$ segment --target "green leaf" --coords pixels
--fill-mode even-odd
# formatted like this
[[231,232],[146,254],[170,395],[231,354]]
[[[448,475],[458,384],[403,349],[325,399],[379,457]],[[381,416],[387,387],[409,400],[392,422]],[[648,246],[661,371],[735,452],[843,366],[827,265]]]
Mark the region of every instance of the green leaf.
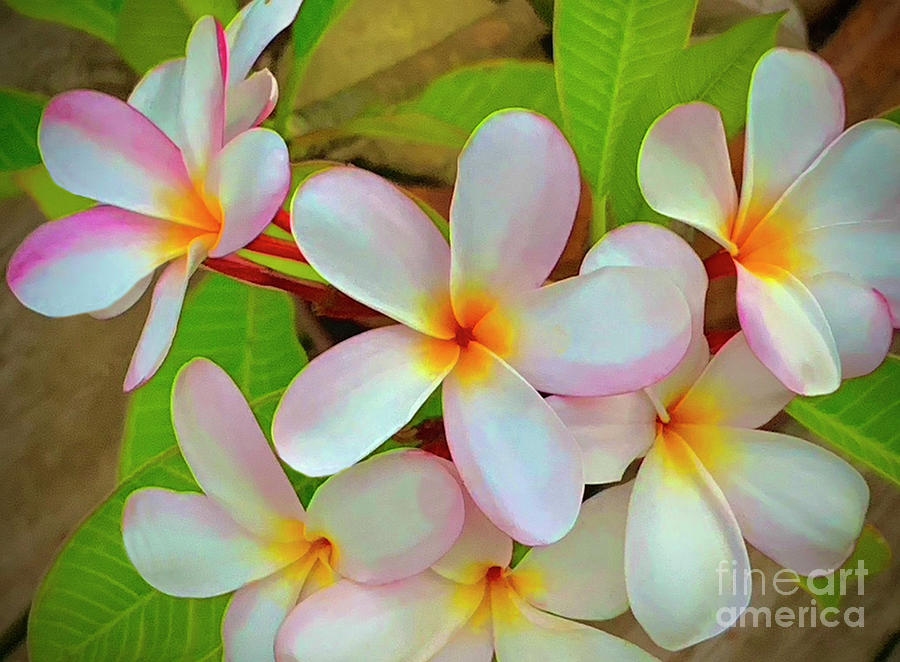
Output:
[[55,22],[87,32],[112,44],[115,40],[117,21],[123,0],[5,0],[8,5],[17,11],[29,17]]
[[418,98],[386,109],[373,110],[345,125],[343,131],[355,135],[386,139],[402,142],[434,145],[460,151],[470,134],[487,115],[500,109],[512,107],[527,107],[545,115],[558,124],[561,120],[552,65],[545,63],[514,60],[498,60],[458,69],[433,81]]
[[527,0],[539,18],[549,26],[552,25],[554,8],[554,0]]
[[33,200],[48,219],[54,220],[86,210],[97,204],[92,200],[71,193],[57,185],[52,179],[46,168],[42,164],[19,172],[15,173],[14,178],[20,189],[24,192]]
[[642,85],[656,72],[660,65],[685,47],[691,32],[696,0],[557,0],[553,24],[557,87],[566,130],[576,152],[585,178],[595,193],[606,178],[606,170],[622,167],[613,158],[610,146],[615,135],[631,122],[628,112]]
[[797,397],[786,408],[787,413],[812,432],[828,442],[853,459],[873,469],[900,486],[900,427],[897,423],[900,406],[897,395],[900,390],[900,357],[889,355],[881,367],[868,376],[846,381],[835,393],[814,397]]
[[629,109],[629,120],[616,136],[611,153],[616,167],[609,170],[603,189],[610,199],[615,221],[620,224],[636,220],[658,220],[662,218],[648,207],[640,191],[636,175],[638,156],[643,137],[655,119],[675,105],[701,100],[714,105],[721,111],[727,134],[734,137],[743,127],[749,83],[753,68],[760,57],[774,45],[779,23],[783,13],[752,18],[707,41],[691,47],[673,57],[647,82]]
[[37,144],[37,134],[46,99],[40,96],[7,88],[0,88],[0,133],[3,137],[0,147],[0,171],[16,171],[42,163]]
[[184,56],[187,38],[195,21],[205,15],[213,15],[225,25],[237,12],[236,0],[123,0],[114,44],[126,62],[140,74],[165,60]]
[[81,526],[66,544],[45,578],[34,599],[28,625],[30,658],[33,662],[82,661],[98,662],[113,659],[146,660],[164,660],[176,662],[218,662],[222,656],[220,625],[230,595],[208,599],[185,599],[168,596],[153,589],[141,578],[128,559],[121,536],[121,521],[125,500],[134,490],[147,486],[157,486],[180,491],[200,491],[177,449],[171,448],[131,475]]
[[900,105],[888,111],[881,115],[882,118],[890,121],[896,124],[900,124]]
[[218,275],[210,275],[203,280],[186,302],[172,348],[158,373],[132,396],[127,415],[119,468],[120,476],[125,479],[147,462],[174,447],[176,442],[169,415],[171,386],[178,369],[190,359],[200,356],[213,360],[229,373],[254,407],[268,405],[273,412],[283,389],[307,362],[305,353],[296,336],[293,303],[286,294],[246,285]]

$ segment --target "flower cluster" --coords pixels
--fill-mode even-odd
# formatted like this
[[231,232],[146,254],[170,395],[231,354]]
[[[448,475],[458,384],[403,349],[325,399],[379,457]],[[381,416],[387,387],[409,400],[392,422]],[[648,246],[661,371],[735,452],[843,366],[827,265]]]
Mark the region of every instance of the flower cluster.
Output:
[[[548,282],[572,230],[580,194],[579,164],[561,131],[546,118],[522,108],[497,111],[477,127],[460,155],[447,239],[417,202],[387,180],[352,166],[331,166],[300,183],[290,204],[290,230],[305,259],[337,290],[398,323],[367,330],[315,357],[285,390],[272,424],[272,445],[283,463],[308,476],[329,476],[304,509],[241,392],[219,366],[200,358],[184,366],[173,384],[172,413],[178,444],[203,494],[144,488],[128,497],[122,527],[127,554],[149,585],[177,597],[209,597],[235,591],[222,627],[227,660],[467,661],[653,659],[635,646],[582,622],[609,619],[630,608],[655,643],[676,651],[722,632],[721,608],[738,615],[750,602],[749,588],[721,596],[716,570],[723,562],[749,569],[745,540],[779,563],[802,573],[841,565],[863,526],[869,495],[863,477],[836,455],[794,437],[760,429],[797,394],[822,394],[879,366],[900,317],[900,129],[884,120],[866,121],[845,131],[841,88],[828,66],[808,53],[777,49],[765,54],[754,71],[748,105],[744,181],[738,202],[719,111],[701,102],[676,107],[654,122],[641,147],[638,175],[646,199],[656,211],[692,225],[719,242],[735,264],[740,331],[712,356],[703,328],[708,276],[694,249],[660,224],[632,223],[610,232],[586,254],[578,276]],[[171,345],[188,281],[204,260],[232,255],[259,236],[281,209],[291,182],[287,148],[278,134],[258,126],[274,108],[278,86],[268,70],[247,74],[267,43],[293,20],[301,0],[254,0],[225,28],[209,16],[195,24],[184,58],[164,63],[144,76],[127,103],[89,90],[61,94],[48,105],[38,136],[44,161],[57,184],[101,203],[87,211],[41,226],[22,243],[8,266],[8,286],[25,305],[45,315],[116,315],[135,304],[160,266],[150,314],[124,382],[129,391],[153,376]],[[439,387],[449,457],[411,448],[371,454],[403,427]],[[619,483],[635,459],[642,458],[636,477],[583,500],[585,484]],[[513,565],[513,541],[534,547]]]

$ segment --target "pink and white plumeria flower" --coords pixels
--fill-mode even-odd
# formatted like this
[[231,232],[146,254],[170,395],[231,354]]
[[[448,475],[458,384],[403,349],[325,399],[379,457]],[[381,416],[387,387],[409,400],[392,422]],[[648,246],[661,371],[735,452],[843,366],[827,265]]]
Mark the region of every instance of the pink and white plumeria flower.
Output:
[[313,176],[299,187],[292,204],[293,234],[310,263],[339,290],[402,323],[359,334],[313,360],[287,390],[274,419],[273,434],[277,450],[286,462],[307,475],[325,475],[352,465],[400,429],[442,381],[443,412],[450,451],[469,492],[492,521],[512,537],[528,544],[549,544],[567,533],[576,519],[583,491],[583,475],[578,445],[537,391],[582,395],[615,393],[645,386],[668,374],[684,353],[690,337],[690,315],[682,294],[667,278],[650,270],[616,267],[542,286],[560,255],[572,228],[580,190],[578,167],[573,152],[559,130],[546,118],[524,110],[505,110],[488,117],[471,136],[459,159],[459,173],[450,213],[450,246],[426,214],[408,197],[381,177],[353,167],[337,167]]
[[700,102],[677,107],[660,118],[646,134],[639,161],[639,179],[645,198],[655,210],[694,226],[721,244],[732,255],[737,272],[737,304],[740,321],[752,351],[790,390],[810,395],[835,391],[841,379],[873,370],[887,353],[892,327],[900,324],[900,127],[886,120],[867,120],[843,131],[845,118],[842,90],[835,73],[815,54],[778,48],[761,58],[753,74],[748,103],[744,172],[740,203],[731,174],[721,117],[716,109]]
[[298,601],[343,577],[368,585],[393,582],[425,570],[452,547],[464,523],[464,501],[458,483],[439,458],[418,450],[400,450],[377,455],[326,481],[317,490],[305,512],[241,393],[222,369],[205,359],[196,359],[181,369],[173,390],[173,421],[181,450],[204,494],[175,492],[153,487],[134,492],[126,503],[123,519],[124,542],[129,558],[146,581],[161,592],[180,597],[210,597],[237,590],[225,616],[223,631],[226,660],[254,662],[273,660],[275,635],[283,620]]
[[531,549],[515,568],[510,568],[513,540],[493,526],[466,494],[466,523],[456,544],[433,569],[401,581],[373,588],[345,580],[319,592],[291,612],[278,635],[276,649],[277,662],[490,662],[495,654],[497,662],[542,662],[561,659],[567,662],[632,661],[645,662],[656,659],[628,642],[572,619],[599,620],[611,618],[627,610],[623,573],[623,537],[630,486],[616,486],[587,500],[572,531],[553,545]]
[[167,263],[155,286],[151,310],[125,379],[125,390],[134,389],[152,376],[165,358],[175,332],[188,281],[205,257],[219,257],[235,252],[260,234],[280,207],[291,185],[288,152],[283,140],[273,131],[253,127],[266,114],[226,114],[226,97],[253,95],[240,84],[228,94],[229,62],[241,68],[250,46],[264,45],[266,3],[256,2],[235,19],[243,29],[234,34],[231,54],[223,29],[212,16],[199,20],[192,31],[178,79],[150,74],[134,94],[131,105],[105,94],[83,90],[64,93],[51,100],[43,116],[38,139],[44,161],[55,182],[71,192],[98,200],[102,206],[40,226],[23,242],[10,261],[6,277],[13,293],[29,308],[52,317],[91,313],[101,318],[116,315],[131,307],[146,289],[156,268]]
[[[803,574],[836,568],[848,557],[863,525],[869,491],[863,478],[845,461],[818,446],[787,435],[754,429],[771,420],[794,396],[753,354],[742,331],[728,341],[710,361],[705,336],[696,333],[684,361],[670,376],[650,389],[610,397],[590,398],[551,397],[547,400],[575,435],[584,452],[587,481],[596,483],[618,481],[633,460],[646,454],[633,485],[625,536],[625,576],[632,612],[655,642],[669,650],[681,649],[721,633],[747,606],[751,596],[745,581],[750,568],[744,539],[781,565]],[[688,245],[663,228],[636,223],[611,232],[586,257],[587,269],[623,262],[667,264],[674,280],[684,287],[701,330],[706,281],[702,265]],[[662,232],[671,236],[664,263],[651,249],[665,245]]]

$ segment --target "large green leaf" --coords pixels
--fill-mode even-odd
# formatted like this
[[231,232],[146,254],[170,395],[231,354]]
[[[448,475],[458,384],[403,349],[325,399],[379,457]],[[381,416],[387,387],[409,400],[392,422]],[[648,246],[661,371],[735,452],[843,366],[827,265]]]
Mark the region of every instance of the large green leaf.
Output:
[[372,110],[343,127],[347,133],[397,141],[442,146],[458,151],[479,122],[496,110],[512,107],[526,107],[544,114],[557,123],[561,121],[552,64],[514,60],[498,60],[458,69],[433,81],[418,98],[387,109]]
[[282,390],[306,362],[306,355],[296,336],[293,304],[286,294],[245,285],[218,275],[208,275],[186,302],[171,351],[157,374],[134,394],[128,410],[120,461],[120,477],[126,478],[151,459],[170,450],[176,443],[169,416],[171,386],[178,369],[190,359],[200,356],[213,360],[230,374],[261,416],[271,416]]
[[721,111],[727,134],[734,137],[743,127],[749,83],[753,68],[761,55],[774,45],[779,23],[783,13],[752,18],[714,38],[689,48],[672,58],[647,82],[629,110],[629,121],[617,134],[611,152],[617,167],[609,170],[603,189],[610,199],[615,222],[622,223],[638,220],[657,220],[661,218],[648,207],[640,191],[636,175],[638,156],[643,137],[655,119],[675,105],[701,100],[716,106]]
[[900,486],[900,428],[897,424],[900,405],[897,395],[900,391],[900,357],[890,355],[879,369],[865,377],[846,381],[833,395],[795,398],[786,409],[787,413],[812,432],[833,445],[850,457],[870,467]]
[[24,169],[42,163],[37,144],[37,130],[47,100],[41,96],[6,88],[0,88],[0,133],[3,137],[0,147],[0,171],[12,171]]
[[92,200],[76,195],[58,186],[51,177],[45,166],[41,164],[15,173],[14,180],[20,190],[28,195],[48,219],[53,220],[92,208],[96,203]]
[[5,0],[8,5],[20,13],[31,17],[60,23],[89,33],[111,43],[115,42],[117,21],[123,0]]
[[115,493],[86,520],[65,546],[45,578],[35,597],[30,615],[28,648],[32,662],[84,661],[99,662],[116,659],[183,662],[217,662],[222,658],[220,624],[229,596],[200,600],[170,597],[153,589],[141,578],[128,559],[121,536],[121,518],[126,499],[136,489],[147,486],[158,486],[180,491],[200,491],[180,455],[174,447],[135,473],[117,489]]
[[236,0],[121,0],[121,11],[114,43],[124,60],[139,73],[143,73],[162,61],[184,55],[186,41],[194,22],[203,15],[213,15],[223,23],[227,23],[237,12]]
[[610,148],[613,137],[631,122],[628,111],[643,83],[656,72],[661,64],[684,48],[690,35],[697,0],[556,0],[553,26],[557,85],[566,129],[578,157],[585,178],[595,192],[606,177],[605,172],[613,166],[620,167],[614,160]]

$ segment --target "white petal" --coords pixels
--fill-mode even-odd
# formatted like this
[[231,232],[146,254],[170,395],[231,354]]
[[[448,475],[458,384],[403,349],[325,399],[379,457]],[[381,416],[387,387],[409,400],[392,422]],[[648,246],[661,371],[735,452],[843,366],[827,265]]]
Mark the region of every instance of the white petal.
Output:
[[152,272],[139,281],[121,298],[111,305],[96,311],[89,312],[91,316],[97,319],[110,319],[119,315],[130,309],[143,295],[147,290],[152,282],[154,274]]
[[177,58],[162,63],[146,73],[134,89],[128,99],[128,103],[142,113],[166,134],[176,145],[180,139],[179,116],[185,59]]
[[252,66],[266,47],[277,35],[294,21],[302,0],[254,0],[249,3],[232,19],[227,28],[227,37],[230,57],[229,66],[229,86],[238,85],[246,76]]
[[494,655],[493,629],[489,603],[485,600],[470,620],[457,631],[446,645],[435,655],[429,658],[428,662],[491,662]]
[[278,90],[277,81],[267,68],[255,73],[245,80],[238,83],[227,91],[225,140],[226,144],[242,132],[258,126],[269,116],[276,104],[278,96]]

